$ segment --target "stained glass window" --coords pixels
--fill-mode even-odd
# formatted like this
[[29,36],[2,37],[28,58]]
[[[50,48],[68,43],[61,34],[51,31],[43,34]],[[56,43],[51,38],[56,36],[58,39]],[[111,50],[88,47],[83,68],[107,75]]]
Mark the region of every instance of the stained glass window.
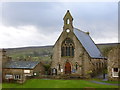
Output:
[[74,56],[74,45],[73,41],[69,38],[66,38],[63,42],[61,48],[61,56]]

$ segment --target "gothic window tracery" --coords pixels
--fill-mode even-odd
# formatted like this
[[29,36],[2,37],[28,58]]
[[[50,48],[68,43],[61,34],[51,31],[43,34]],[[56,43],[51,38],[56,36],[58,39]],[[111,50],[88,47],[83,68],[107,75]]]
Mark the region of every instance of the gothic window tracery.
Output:
[[63,42],[61,48],[61,54],[62,58],[64,56],[74,56],[74,43],[73,42],[70,38],[66,38]]

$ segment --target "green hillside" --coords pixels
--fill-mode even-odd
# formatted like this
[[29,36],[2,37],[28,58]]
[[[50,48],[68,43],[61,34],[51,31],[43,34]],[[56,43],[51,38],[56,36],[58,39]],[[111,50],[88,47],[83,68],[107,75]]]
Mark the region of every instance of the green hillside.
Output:
[[111,49],[116,47],[116,46],[120,45],[120,43],[108,43],[104,44],[97,44],[97,46],[101,52],[106,58],[108,54]]
[[12,57],[13,60],[39,60],[45,63],[49,63],[51,61],[51,57],[53,52],[52,49],[53,51],[53,46],[40,46],[38,47],[28,47],[18,48],[14,48],[6,49],[8,56]]
[[[18,48],[14,48],[6,49],[7,51],[8,56],[12,57],[13,60],[39,60],[47,64],[49,64],[51,61],[51,59],[53,51],[53,46],[41,46],[37,47],[28,47]],[[117,46],[117,43],[108,43],[106,44],[97,44],[98,47],[104,56],[107,56],[108,52],[113,48]]]

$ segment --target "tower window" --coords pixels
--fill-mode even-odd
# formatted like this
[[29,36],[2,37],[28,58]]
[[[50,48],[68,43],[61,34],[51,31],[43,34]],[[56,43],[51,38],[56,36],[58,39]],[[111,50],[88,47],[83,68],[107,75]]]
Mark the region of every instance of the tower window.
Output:
[[67,20],[67,24],[70,24],[70,20],[68,18]]
[[63,42],[61,48],[61,56],[74,56],[74,45],[73,41],[69,38],[66,38]]

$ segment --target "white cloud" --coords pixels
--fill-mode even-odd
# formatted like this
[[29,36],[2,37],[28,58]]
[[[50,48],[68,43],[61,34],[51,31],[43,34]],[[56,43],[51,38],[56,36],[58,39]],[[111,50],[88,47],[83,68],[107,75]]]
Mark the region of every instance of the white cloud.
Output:
[[117,23],[118,23],[117,19],[118,15],[118,10],[117,3],[5,3],[3,9],[2,19],[0,23],[4,24],[5,25],[0,25],[0,48],[5,48],[9,47],[10,48],[14,47],[33,46],[50,45],[55,43],[59,36],[62,31],[61,29],[63,24],[63,20],[62,19],[67,9],[69,9],[74,19],[74,25],[75,27],[84,31],[89,31],[92,38],[95,42],[96,43],[109,43],[118,42],[118,27]]
[[49,45],[53,44],[52,45],[54,44],[56,39],[58,38],[59,32],[57,32],[50,34],[42,34],[40,28],[39,30],[34,26],[30,25],[26,26],[21,26],[14,28],[16,27],[7,27],[3,25],[0,25],[0,48],[10,48],[17,47],[32,46],[38,46]]
[[92,38],[93,40],[96,44],[101,43],[118,43],[118,38],[117,37],[105,38],[102,37],[102,39],[98,38]]
[[[61,31],[57,29],[58,31],[50,33],[43,33],[45,29],[41,28],[39,28],[39,29],[32,25],[23,26],[13,27],[12,26],[8,27],[3,25],[0,25],[0,48],[12,48],[19,47],[34,46],[41,46],[50,45],[54,45],[54,44],[58,38],[60,34],[63,31]],[[113,33],[109,32],[108,34],[104,33],[100,33],[101,35],[102,36],[97,38],[95,34],[90,35],[96,44],[97,43],[111,43],[118,42],[118,35],[117,33]],[[102,34],[106,34],[106,36],[104,35]]]

